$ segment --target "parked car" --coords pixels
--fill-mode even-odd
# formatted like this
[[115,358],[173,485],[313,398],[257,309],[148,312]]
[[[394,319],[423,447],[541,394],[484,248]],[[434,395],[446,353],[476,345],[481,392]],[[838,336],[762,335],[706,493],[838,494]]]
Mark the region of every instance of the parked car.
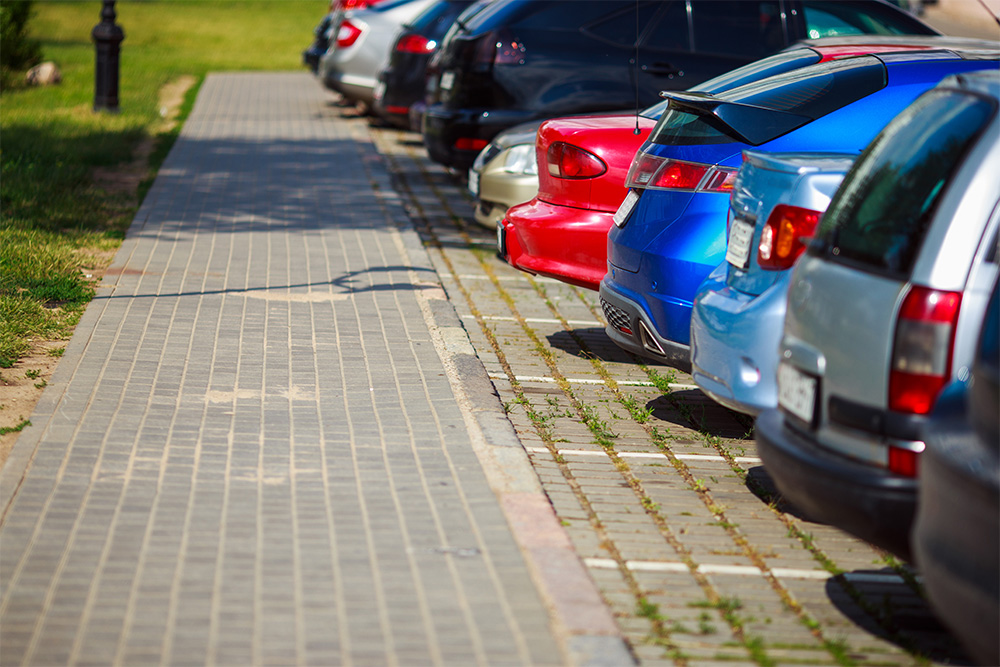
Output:
[[335,39],[319,62],[319,75],[326,86],[352,101],[372,106],[377,73],[385,65],[396,33],[404,23],[412,20],[431,5],[436,0],[384,0],[364,8],[346,10],[337,28]]
[[331,0],[328,11],[314,30],[314,41],[303,53],[303,63],[308,66],[314,74],[318,74],[318,68],[319,60],[328,49],[345,11],[352,9],[360,9],[377,3],[383,0]]
[[[519,172],[496,146],[502,143],[509,156],[529,149],[528,145],[518,145],[508,131],[500,133],[480,155],[470,171],[469,183],[479,185],[476,219],[489,225],[515,197],[503,199],[495,194],[510,192],[509,184],[517,184],[516,197],[527,197],[533,178],[543,182],[532,202],[508,211],[503,232],[498,232],[499,252],[514,267],[596,290],[607,270],[607,237],[615,211],[626,195],[625,178],[632,159],[667,106],[665,100],[641,112],[638,117],[616,114],[546,120],[537,142],[537,163],[547,166],[538,177]],[[952,41],[940,36],[863,36],[846,38],[823,38],[794,46],[693,87],[693,91],[715,93],[804,66],[864,54],[938,48]],[[588,173],[551,164],[549,157],[565,160],[573,155],[596,155],[608,168],[604,171],[596,169]],[[556,142],[572,148],[549,154],[549,147]],[[525,164],[521,159],[513,165]]]
[[728,216],[726,260],[716,268],[700,286],[694,300],[690,331],[692,376],[698,387],[715,401],[734,410],[753,415],[777,405],[776,371],[791,270],[856,155],[803,153],[771,154],[747,150],[733,186]]
[[538,120],[515,126],[498,134],[477,156],[468,173],[467,187],[475,200],[473,209],[476,222],[489,228],[495,228],[500,224],[510,207],[531,200],[538,192],[538,165],[535,148],[538,128],[544,121]]
[[862,154],[839,188],[815,235],[793,271],[778,365],[778,408],[762,411],[755,422],[758,453],[780,493],[809,517],[835,526],[909,560],[910,536],[917,501],[917,476],[924,444],[922,429],[940,391],[949,382],[968,374],[991,289],[997,279],[1000,196],[995,177],[1000,171],[1000,69],[951,76],[899,114]]
[[1000,665],[1000,550],[1000,424],[998,380],[1000,375],[1000,290],[994,286],[983,324],[969,379],[955,381],[939,397],[924,433],[927,447],[921,456],[916,519],[910,544],[928,597],[942,622],[962,643],[979,665]]
[[992,52],[953,50],[917,51],[869,55],[813,65],[714,95],[668,91],[670,106],[631,165],[626,184],[631,189],[618,210],[608,237],[608,271],[600,286],[602,306],[609,322],[606,331],[616,344],[637,354],[671,362],[685,368],[689,365],[690,318],[694,297],[702,281],[723,261],[726,248],[725,223],[733,180],[742,161],[742,150],[753,147],[766,152],[860,152],[893,116],[948,74],[997,67],[998,52],[994,43]]
[[660,90],[682,90],[778,50],[801,38],[863,33],[904,34],[937,34],[910,14],[879,0],[611,0],[498,0],[448,35],[434,61],[439,74],[423,120],[423,138],[431,159],[463,173],[495,134],[509,127],[533,120],[580,113],[642,108],[655,103]]
[[426,73],[427,65],[447,31],[462,12],[471,5],[473,0],[438,0],[410,22],[404,24],[393,42],[387,64],[377,73],[373,97],[373,106],[376,113],[391,124],[410,129],[410,106],[423,99],[426,86]]

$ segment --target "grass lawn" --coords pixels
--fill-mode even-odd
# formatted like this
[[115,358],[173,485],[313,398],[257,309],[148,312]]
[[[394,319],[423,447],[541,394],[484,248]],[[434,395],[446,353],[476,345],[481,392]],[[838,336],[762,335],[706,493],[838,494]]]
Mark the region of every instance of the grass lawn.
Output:
[[[117,0],[117,21],[125,33],[120,60],[119,113],[93,112],[95,49],[89,33],[99,21],[102,3],[97,0],[63,2],[35,1],[30,33],[41,42],[43,59],[57,62],[63,77],[60,85],[35,88],[7,88],[0,93],[0,399],[0,428],[17,428],[28,415],[4,415],[4,390],[20,374],[34,381],[37,371],[18,369],[17,363],[42,350],[58,357],[62,347],[52,342],[67,338],[93,293],[94,277],[101,273],[120,244],[145,191],[179,131],[161,118],[161,92],[183,78],[194,81],[181,106],[181,121],[192,103],[198,86],[209,71],[258,70],[302,71],[301,52],[311,43],[313,29],[328,8],[328,0]],[[115,178],[139,168],[139,179]]]

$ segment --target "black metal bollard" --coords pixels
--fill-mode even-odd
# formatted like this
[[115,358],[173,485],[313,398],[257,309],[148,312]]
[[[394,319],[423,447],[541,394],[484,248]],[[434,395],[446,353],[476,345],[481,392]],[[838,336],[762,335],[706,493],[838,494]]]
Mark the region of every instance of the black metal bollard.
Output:
[[118,97],[119,85],[119,46],[125,37],[122,28],[115,23],[116,13],[114,8],[115,0],[103,0],[103,7],[101,13],[101,22],[92,29],[92,39],[95,43],[96,51],[94,110],[118,111],[119,103]]

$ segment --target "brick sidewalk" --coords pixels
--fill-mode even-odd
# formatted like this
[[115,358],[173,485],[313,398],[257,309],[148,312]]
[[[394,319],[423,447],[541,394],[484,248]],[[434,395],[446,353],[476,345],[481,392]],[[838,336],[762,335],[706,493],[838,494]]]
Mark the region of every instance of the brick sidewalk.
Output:
[[[454,369],[483,376],[455,316],[420,241],[410,228],[365,132],[324,113],[329,100],[309,74],[211,75],[45,394],[0,478],[3,513],[0,531],[0,663],[12,664],[488,664],[559,664],[586,659],[536,586],[538,563],[524,558],[503,511],[544,498],[522,451],[493,445],[507,432],[490,421],[500,402],[490,391],[467,397],[453,390]],[[620,645],[600,620],[574,637],[590,641],[592,657]],[[499,483],[480,463],[490,458],[513,461]],[[540,538],[534,552],[559,558]],[[518,476],[518,454],[530,476]]]

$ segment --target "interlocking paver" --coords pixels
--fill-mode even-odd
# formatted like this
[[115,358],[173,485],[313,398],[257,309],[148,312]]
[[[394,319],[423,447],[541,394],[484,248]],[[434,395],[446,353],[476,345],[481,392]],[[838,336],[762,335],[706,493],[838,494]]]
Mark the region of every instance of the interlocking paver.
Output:
[[438,285],[437,275],[388,186],[388,175],[367,139],[363,122],[332,115],[327,96],[306,73],[211,75],[69,348],[22,442],[37,448],[0,526],[2,664],[187,664],[379,664],[564,663],[555,627],[470,441],[479,436],[469,430],[431,331],[424,291]]

